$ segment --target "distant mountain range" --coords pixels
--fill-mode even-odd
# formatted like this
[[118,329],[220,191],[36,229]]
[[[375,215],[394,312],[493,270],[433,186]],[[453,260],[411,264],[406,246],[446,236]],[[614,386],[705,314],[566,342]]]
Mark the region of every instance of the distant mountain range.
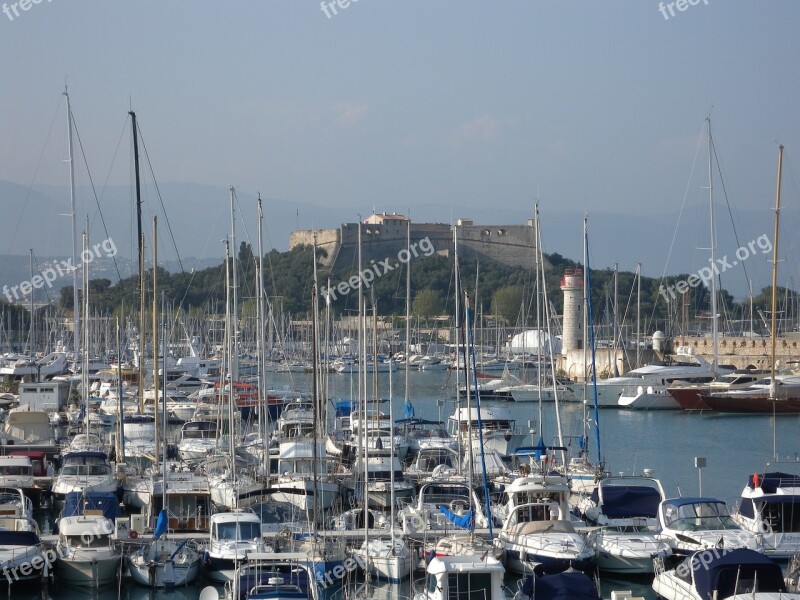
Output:
[[[646,275],[693,273],[708,264],[709,222],[707,206],[693,206],[680,213],[677,201],[675,207],[664,207],[664,215],[616,214],[589,211],[590,266],[595,269],[610,268],[618,262],[620,270],[632,271],[641,262]],[[224,253],[221,241],[230,234],[230,195],[226,188],[186,183],[160,183],[160,196],[151,184],[143,188],[143,223],[150,259],[153,215],[158,215],[159,239],[159,264],[171,271],[198,269],[221,263]],[[30,277],[28,250],[32,248],[38,263],[70,256],[72,242],[68,188],[49,186],[26,187],[9,181],[0,181],[0,285],[14,285]],[[78,187],[76,194],[79,233],[88,214],[91,244],[110,238],[119,252],[122,278],[132,273],[130,257],[136,256],[136,221],[132,188],[125,185],[108,188],[97,202],[90,187]],[[331,228],[369,216],[374,207],[346,208],[264,198],[266,249],[287,250],[291,230]],[[375,206],[378,211],[409,213],[415,222],[451,223],[460,218],[470,218],[477,224],[520,224],[533,216],[533,202],[528,210],[504,208],[505,199],[496,199],[480,208],[469,208],[447,203],[404,206]],[[768,199],[761,211],[733,211],[740,243],[735,240],[727,207],[718,205],[718,255],[733,263],[736,249],[762,237],[771,243],[774,211]],[[582,261],[582,212],[550,208],[555,202],[543,202],[541,212],[544,251]],[[722,276],[722,285],[738,298],[746,297],[748,286],[741,263],[745,265],[755,293],[770,283],[770,254],[753,245],[754,252]],[[251,194],[237,193],[237,244],[244,240],[257,247],[256,197]],[[790,258],[781,263],[782,284],[791,287],[795,274],[796,235],[781,236],[781,256]],[[800,221],[800,209],[792,208],[782,211],[782,232],[796,232]],[[99,259],[92,269],[93,275],[116,280],[116,270]],[[63,286],[71,284],[71,278],[64,278]]]

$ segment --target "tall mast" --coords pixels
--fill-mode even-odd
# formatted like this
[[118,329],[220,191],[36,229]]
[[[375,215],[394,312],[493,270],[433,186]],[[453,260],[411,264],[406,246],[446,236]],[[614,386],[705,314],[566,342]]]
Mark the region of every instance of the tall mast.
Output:
[[[263,260],[262,235],[263,225],[263,210],[261,197],[259,192],[257,205],[258,209],[258,255],[256,286],[257,300],[257,330],[258,380],[258,396],[260,405],[259,412],[259,434],[266,445],[268,412],[265,376],[265,351],[264,328],[264,311]],[[264,467],[268,467],[268,453],[266,447],[263,455]]]
[[537,374],[538,402],[538,424],[541,439],[543,439],[544,412],[543,408],[542,389],[542,354],[541,350],[542,336],[542,309],[541,296],[542,292],[540,274],[540,249],[538,241],[539,221],[539,204],[537,200],[535,204],[533,242],[535,259],[536,281],[536,317],[537,339],[537,364],[536,368]]
[[[463,325],[460,318],[460,307],[461,303],[460,278],[458,252],[458,225],[454,225],[453,230],[454,258],[454,266],[455,308],[454,306],[456,343],[455,347],[456,381],[456,389],[459,390],[459,380],[460,372],[459,361],[461,357],[461,334]],[[462,446],[461,418],[463,418],[462,408],[457,403],[456,408],[456,414],[459,418],[456,419],[456,436],[459,456],[464,456],[465,449]],[[470,384],[468,379],[465,379],[465,385],[467,408],[467,420],[469,424],[471,419],[470,406]],[[469,444],[469,451],[471,454],[471,438]],[[469,484],[471,485],[472,481],[470,476]],[[472,464],[470,453],[470,465]]]
[[[153,218],[153,290],[152,319],[153,377],[155,428],[155,464],[158,464],[159,458],[159,366],[158,356],[159,354],[158,335],[157,284],[157,218],[155,215]],[[165,420],[162,427],[166,428],[167,424]],[[163,377],[166,377],[166,369]]]
[[312,323],[312,338],[311,342],[312,350],[312,411],[314,423],[313,434],[312,461],[313,493],[313,517],[312,528],[316,529],[316,524],[321,512],[319,500],[318,449],[318,441],[322,431],[320,426],[319,409],[320,404],[319,391],[319,371],[318,364],[319,354],[318,329],[317,325],[319,317],[318,290],[318,283],[316,262],[317,244],[316,231],[313,235],[313,256],[312,311],[311,315]]
[[[410,324],[411,302],[410,298],[411,278],[411,259],[406,262],[406,285],[405,308],[406,323],[405,340],[405,364],[404,383],[405,387],[404,392],[404,405],[407,407],[410,401],[409,396],[409,378],[410,338]],[[406,248],[410,253],[410,228],[411,222],[409,217],[407,224],[407,244]],[[391,394],[391,373],[390,375],[390,396]],[[455,392],[458,394],[458,387]]]
[[[716,240],[715,215],[713,197],[713,188],[712,155],[713,147],[710,116],[706,118],[708,130],[708,167],[709,189],[710,224],[711,246],[711,259],[712,271],[716,264]],[[717,278],[712,273],[710,290],[711,296],[712,338],[713,357],[712,362],[712,370],[715,375],[718,367],[718,325],[717,292]]]
[[[70,167],[70,197],[72,233],[72,263],[73,267],[77,266],[78,255],[77,248],[77,235],[75,185],[73,154],[72,123],[71,107],[66,85],[63,94],[65,96],[68,121],[68,160]],[[77,275],[77,270],[73,268],[72,272],[73,284],[73,339],[75,360],[78,360],[80,348],[79,336],[80,328],[80,311],[78,298]]]
[[[592,316],[589,310],[589,296],[590,292],[589,287],[588,246],[588,218],[585,214],[583,224],[583,264],[584,268],[583,279],[583,332],[582,336],[583,380],[583,438],[585,441],[587,437],[588,417],[587,394],[588,368],[586,346],[589,336],[589,320]],[[594,360],[592,363],[592,371],[594,374],[595,369]]]
[[134,155],[134,167],[136,198],[137,227],[139,288],[140,309],[139,318],[139,341],[138,354],[139,380],[138,389],[140,414],[144,414],[144,386],[145,380],[144,357],[145,331],[145,293],[144,284],[145,280],[144,263],[144,235],[142,227],[141,192],[139,166],[138,133],[136,115],[134,111],[128,111],[131,118]]
[[[85,404],[85,430],[88,435],[89,429],[90,401],[88,368],[89,358],[89,329],[88,325],[89,321],[89,262],[84,260],[82,265],[83,285],[83,300],[84,308],[83,333],[82,363],[81,377]],[[88,252],[89,244],[89,239],[88,216],[83,237],[84,252]]]
[[771,319],[771,373],[770,396],[774,401],[777,397],[777,384],[775,379],[776,371],[775,363],[776,361],[776,351],[777,287],[778,263],[779,223],[781,190],[782,175],[783,145],[779,145],[778,170],[774,230],[772,275]]
[[[29,339],[31,354],[34,355],[36,350],[35,337],[34,305],[35,288],[32,288],[29,298]],[[29,264],[30,280],[33,280],[33,249],[29,249]]]
[[636,275],[637,281],[637,320],[636,343],[636,368],[641,367],[641,345],[640,341],[641,335],[641,263],[637,263]]
[[232,274],[232,310],[231,315],[232,353],[229,358],[230,362],[230,368],[231,384],[233,387],[233,382],[238,380],[238,313],[237,290],[237,256],[238,252],[236,244],[235,192],[234,186],[230,186],[230,199],[231,221],[232,232],[231,236]]
[[612,354],[613,366],[609,373],[609,377],[617,376],[617,353],[618,331],[618,264],[614,263],[614,279],[613,320],[613,331]]

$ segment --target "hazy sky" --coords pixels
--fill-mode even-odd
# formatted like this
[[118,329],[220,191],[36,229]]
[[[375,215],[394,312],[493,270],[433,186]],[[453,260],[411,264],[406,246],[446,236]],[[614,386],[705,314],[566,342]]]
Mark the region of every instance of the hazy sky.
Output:
[[[60,91],[68,78],[73,110],[95,184],[130,185],[130,138],[126,123],[130,104],[136,110],[157,179],[236,187],[247,193],[263,192],[271,198],[342,207],[342,222],[373,206],[390,211],[432,202],[453,207],[459,217],[474,207],[500,206],[527,209],[538,194],[545,209],[656,214],[680,209],[705,119],[710,107],[729,191],[740,209],[767,209],[773,203],[777,141],[787,145],[787,202],[797,199],[800,87],[800,4],[796,0],[764,1],[704,0],[671,16],[654,0],[570,1],[359,0],[327,17],[317,0],[203,1],[42,0],[25,11],[0,13],[0,178],[23,184],[66,184],[65,129]],[[705,164],[702,150],[689,192],[701,198]]]

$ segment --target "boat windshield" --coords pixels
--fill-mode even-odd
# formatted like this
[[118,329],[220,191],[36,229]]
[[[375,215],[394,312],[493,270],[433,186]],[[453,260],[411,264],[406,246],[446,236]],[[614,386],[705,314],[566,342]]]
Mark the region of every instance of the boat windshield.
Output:
[[60,474],[65,476],[92,475],[108,475],[111,471],[109,465],[98,464],[93,465],[67,465],[62,468]]
[[31,466],[19,465],[5,465],[0,467],[0,475],[4,476],[11,475],[32,475],[32,470]]
[[665,516],[665,521],[668,527],[682,531],[697,531],[731,529],[740,529],[730,515],[725,504],[721,502],[700,502],[702,503],[686,504],[679,507],[668,505]]
[[259,522],[235,522],[219,523],[216,525],[217,531],[217,539],[221,541],[244,541],[253,540],[261,537],[261,526]]

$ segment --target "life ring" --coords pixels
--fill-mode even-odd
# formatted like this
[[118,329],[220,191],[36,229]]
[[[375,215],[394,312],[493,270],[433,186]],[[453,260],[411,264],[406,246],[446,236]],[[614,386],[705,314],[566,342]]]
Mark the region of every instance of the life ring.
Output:
[[138,533],[136,530],[131,530],[129,533],[129,538],[132,539],[137,539],[139,534]]

